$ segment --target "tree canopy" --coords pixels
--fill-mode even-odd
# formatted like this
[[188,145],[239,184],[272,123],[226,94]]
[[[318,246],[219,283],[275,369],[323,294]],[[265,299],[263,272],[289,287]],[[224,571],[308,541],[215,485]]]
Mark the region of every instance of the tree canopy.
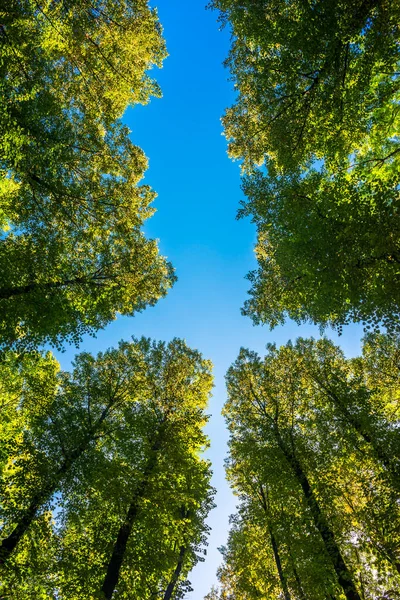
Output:
[[352,321],[399,330],[400,298],[398,292],[400,251],[398,225],[399,197],[399,115],[399,26],[400,6],[398,2],[330,1],[306,2],[217,0],[210,5],[220,10],[222,23],[229,23],[233,36],[228,62],[238,94],[235,105],[227,110],[223,120],[231,156],[240,159],[247,174],[243,187],[247,198],[238,216],[251,216],[258,229],[256,252],[260,268],[248,275],[253,287],[243,312],[257,323],[266,321],[272,328],[289,316],[298,322],[311,321],[322,326],[331,325],[339,328]]
[[172,267],[158,252],[156,242],[145,238],[141,230],[143,222],[154,212],[150,205],[156,194],[146,185],[140,183],[148,163],[143,152],[129,140],[129,129],[121,124],[120,117],[128,104],[147,102],[151,94],[159,95],[158,86],[146,73],[154,65],[160,66],[166,53],[156,12],[148,7],[147,1],[94,3],[90,2],[27,2],[12,2],[1,11],[0,62],[1,83],[0,118],[1,139],[0,148],[0,220],[3,233],[0,245],[2,319],[0,323],[0,345],[4,348],[30,348],[48,342],[59,345],[65,340],[78,342],[84,332],[92,332],[110,322],[118,313],[130,315],[163,297],[174,280]]
[[376,127],[390,126],[399,90],[398,72],[399,3],[369,0],[328,0],[313,2],[274,0],[214,0],[210,6],[219,10],[221,22],[230,26],[233,34],[232,45],[227,64],[231,70],[238,93],[236,105],[226,111],[224,122],[232,156],[244,159],[246,166],[262,164],[267,156],[275,160],[279,168],[289,169],[315,158],[338,158],[354,151],[363,140],[365,135]]
[[258,239],[255,249],[259,268],[248,275],[251,284],[250,297],[245,304],[243,313],[252,317],[255,323],[268,323],[272,328],[289,317],[299,323],[311,321],[323,327],[330,325],[339,329],[351,322],[363,322],[366,330],[384,325],[388,331],[399,331],[400,301],[398,281],[400,260],[399,202],[397,186],[399,167],[398,156],[390,156],[393,147],[381,151],[382,163],[369,151],[358,157],[356,164],[343,166],[334,173],[327,168],[311,169],[305,175],[300,172],[278,175],[271,165],[267,177],[259,172],[245,178],[243,188],[247,196],[247,201],[239,212],[241,216],[250,215],[257,226]]
[[[154,212],[155,192],[144,180],[148,160],[122,120],[126,110],[162,94],[150,71],[168,56],[157,12],[149,0],[11,0],[0,9],[0,600],[181,600],[192,591],[189,572],[207,554],[208,515],[214,504],[211,464],[203,455],[209,446],[206,409],[213,385],[212,364],[180,338],[165,343],[135,337],[99,354],[79,353],[68,373],[43,346],[61,350],[104,327],[119,315],[133,315],[165,296],[176,279],[172,266],[142,229]],[[226,375],[228,398],[223,411],[230,433],[226,473],[238,502],[218,573],[219,587],[214,586],[204,600],[400,600],[400,220],[400,0],[211,0],[210,7],[219,11],[221,25],[231,27],[231,49],[228,59],[237,98],[222,118],[231,157],[241,161],[245,197],[237,217],[250,217],[256,226],[258,268],[247,276],[253,285],[242,312],[258,324],[280,325],[287,319],[338,328],[361,320],[366,331],[361,356],[350,359],[329,339],[300,339],[279,348],[269,343],[264,358],[244,347]]]
[[398,502],[400,491],[400,450],[398,402],[392,403],[399,390],[398,370],[389,369],[398,352],[398,342],[381,335],[369,335],[364,342],[363,357],[347,360],[338,347],[324,338],[318,341],[301,339],[280,348],[270,345],[264,358],[249,350],[243,349],[227,374],[228,398],[224,411],[230,432],[230,452],[227,464],[228,479],[239,498],[238,514],[232,518],[232,526],[227,546],[222,549],[224,561],[219,573],[221,590],[213,590],[214,598],[251,600],[275,597],[293,600],[336,598],[351,600],[375,598],[395,598],[400,585],[400,551]]
[[[1,429],[14,430],[13,444],[3,435],[1,499],[2,542],[0,552],[2,594],[18,594],[18,598],[124,598],[153,596],[165,600],[181,597],[182,592],[190,587],[186,579],[188,572],[202,556],[208,531],[205,518],[213,505],[209,463],[200,456],[209,442],[202,430],[207,418],[204,412],[212,385],[211,364],[177,338],[168,344],[143,339],[126,342],[95,357],[85,352],[77,356],[72,373],[57,372],[57,365],[50,355],[25,362],[16,369],[11,354],[0,372],[14,375],[15,383],[9,390],[21,408],[11,415],[1,412]],[[24,383],[16,394],[19,377]]]

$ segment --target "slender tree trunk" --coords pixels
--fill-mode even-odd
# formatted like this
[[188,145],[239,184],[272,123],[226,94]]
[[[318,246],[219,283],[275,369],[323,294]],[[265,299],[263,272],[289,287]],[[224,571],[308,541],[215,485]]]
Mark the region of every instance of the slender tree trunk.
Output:
[[158,455],[162,442],[162,437],[159,430],[156,440],[152,446],[150,455],[141,480],[137,486],[124,521],[120,527],[107,568],[106,575],[101,589],[106,600],[111,600],[114,591],[118,583],[121,568],[124,558],[126,552],[127,544],[140,508],[140,501],[143,497],[147,489],[149,483],[149,479],[157,463]]
[[295,566],[293,565],[293,572],[297,586],[299,600],[307,600],[302,586],[301,581]]
[[55,290],[63,287],[90,283],[87,277],[77,277],[72,279],[68,279],[63,281],[51,282],[35,282],[22,286],[18,286],[10,288],[0,288],[0,300],[5,299],[9,299],[13,297],[28,294],[32,292],[46,290]]
[[177,565],[163,597],[163,600],[170,600],[172,596],[175,587],[178,581],[182,571],[184,558],[186,552],[186,548],[183,544],[180,549]]
[[41,494],[36,495],[10,535],[2,541],[0,549],[0,564],[5,564],[21,539],[35,518],[39,509],[43,505],[50,495],[52,491],[47,492],[41,489]]
[[139,501],[142,497],[146,489],[148,481],[147,479],[143,479],[137,490],[137,493],[131,503],[124,521],[119,530],[110,560],[108,564],[107,571],[103,584],[102,589],[106,599],[110,600],[117,585],[119,578],[120,571],[125,554],[128,540],[138,513],[139,507]]
[[[376,458],[387,470],[390,474],[390,480],[396,490],[400,490],[400,474],[390,457],[384,449],[370,433],[365,427],[360,419],[355,415],[351,414],[339,396],[334,391],[319,380],[314,378],[318,385],[322,388],[333,403],[348,422],[366,443],[371,447],[372,451]],[[400,575],[400,563],[390,550],[384,549],[385,553]]]
[[68,472],[72,466],[85,452],[107,416],[110,409],[116,400],[114,399],[104,410],[96,423],[88,433],[82,443],[73,451],[67,456],[60,467],[47,483],[42,486],[33,497],[29,505],[22,515],[12,533],[3,540],[0,547],[0,565],[5,564],[16,547],[29,528],[36,517],[40,509],[58,489],[62,479]]
[[288,546],[288,550],[289,554],[294,577],[296,582],[299,599],[300,600],[307,600],[306,595],[302,586],[301,580],[298,573],[295,565],[295,561],[292,554],[290,547],[291,546]]
[[268,523],[268,530],[270,538],[273,551],[278,574],[285,600],[292,600],[288,589],[287,582],[285,575],[284,575],[280,558],[278,544],[274,535],[270,519],[271,519],[267,497],[264,491],[263,485],[260,483],[261,504],[266,516]]
[[18,523],[10,535],[3,539],[0,548],[0,564],[5,564],[16,547],[35,519],[40,509],[57,490],[59,486],[60,481],[78,459],[84,452],[90,440],[86,444],[70,455],[64,462],[48,483],[41,487],[34,496],[26,510],[23,513]]
[[278,545],[271,526],[270,524],[268,528],[269,529],[269,533],[273,550],[275,561],[277,567],[279,578],[283,592],[285,600],[291,600],[291,596],[288,589],[287,582],[286,578],[283,572],[279,552]]
[[360,596],[353,581],[352,576],[346,565],[336,541],[333,533],[322,511],[311,487],[309,481],[292,449],[286,445],[281,436],[279,430],[275,426],[275,435],[278,445],[288,462],[291,468],[293,473],[301,486],[314,523],[321,536],[326,550],[330,558],[338,579],[339,584],[342,588],[347,600],[361,600]]

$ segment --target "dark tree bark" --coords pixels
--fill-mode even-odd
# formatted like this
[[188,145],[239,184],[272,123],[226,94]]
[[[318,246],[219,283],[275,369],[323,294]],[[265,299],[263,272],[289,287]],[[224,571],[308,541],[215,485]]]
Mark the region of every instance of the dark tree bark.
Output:
[[92,277],[89,276],[85,277],[78,277],[61,281],[49,282],[35,282],[22,286],[18,286],[10,288],[0,288],[0,300],[6,300],[16,296],[26,295],[32,292],[43,291],[50,291],[59,289],[65,287],[77,285],[102,285],[103,280],[112,279],[112,277]]
[[182,569],[185,555],[186,551],[186,548],[183,544],[180,549],[177,565],[175,569],[171,579],[167,587],[164,595],[163,600],[171,600],[173,592],[181,574]]
[[280,558],[278,545],[271,526],[269,526],[269,533],[273,550],[275,561],[277,567],[279,578],[282,588],[285,600],[292,600],[288,589],[286,578],[284,575],[282,567]]
[[284,441],[277,426],[275,426],[274,432],[277,443],[289,464],[291,469],[302,489],[314,523],[322,538],[326,551],[330,558],[338,579],[339,584],[342,588],[347,600],[362,600],[353,581],[352,576],[346,565],[336,541],[333,533],[322,511],[316,498],[306,475],[303,470],[301,465],[294,452]]
[[297,591],[299,599],[300,600],[307,600],[307,598],[302,585],[301,580],[296,568],[295,562],[289,546],[289,548],[288,549],[292,568],[297,587]]
[[261,504],[265,513],[266,517],[268,521],[268,531],[272,547],[279,578],[285,600],[291,600],[291,598],[287,584],[287,581],[283,571],[280,557],[278,544],[273,531],[272,526],[270,522],[270,512],[269,514],[267,499],[262,485],[260,485]]
[[140,502],[146,492],[151,474],[156,466],[159,452],[162,445],[162,436],[160,429],[151,450],[150,455],[143,473],[142,478],[136,489],[124,521],[120,527],[118,533],[108,565],[106,575],[101,589],[106,600],[110,600],[118,583],[121,568],[124,558],[126,552],[127,544],[140,508]]
[[29,505],[25,510],[11,534],[6,537],[2,542],[0,548],[0,565],[5,564],[16,547],[29,528],[36,517],[40,509],[52,496],[57,490],[63,477],[66,475],[72,466],[85,452],[97,433],[108,414],[112,406],[115,402],[115,397],[110,404],[104,409],[101,415],[95,424],[90,430],[81,444],[66,456],[63,462],[59,468],[41,488],[37,492],[33,497]]
[[5,564],[16,547],[35,519],[40,509],[58,489],[61,480],[71,467],[80,457],[86,449],[90,441],[90,439],[85,445],[78,449],[69,456],[53,476],[49,482],[39,489],[32,499],[29,505],[22,515],[18,523],[10,535],[3,540],[0,547],[0,564]]

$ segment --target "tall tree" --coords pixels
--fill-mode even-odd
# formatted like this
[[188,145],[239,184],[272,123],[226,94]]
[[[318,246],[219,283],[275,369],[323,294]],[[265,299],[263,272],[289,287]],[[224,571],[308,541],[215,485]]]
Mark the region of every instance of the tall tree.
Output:
[[386,129],[397,112],[395,106],[399,85],[397,77],[399,54],[398,46],[400,5],[398,1],[391,2],[370,0],[319,0],[312,2],[275,0],[268,2],[261,0],[213,0],[210,6],[219,10],[221,23],[230,25],[233,34],[230,54],[226,63],[232,73],[238,95],[235,105],[226,111],[224,122],[232,156],[243,159],[248,167],[263,163],[266,156],[271,157],[281,169],[289,170],[314,158],[347,156],[363,142],[364,136],[381,123]]
[[267,176],[259,172],[245,178],[243,187],[248,199],[239,214],[251,216],[258,229],[256,252],[259,267],[247,276],[251,282],[250,299],[245,303],[244,313],[252,317],[255,323],[267,322],[272,328],[289,317],[299,323],[309,321],[324,326],[331,325],[341,330],[347,323],[362,321],[367,330],[382,323],[392,333],[398,331],[400,322],[400,300],[397,283],[400,254],[398,219],[398,194],[399,150],[395,131],[399,125],[398,121],[388,135],[390,140],[374,146],[375,139],[365,139],[365,147],[338,165],[312,168],[305,173],[300,169],[290,173],[278,173],[270,162]]
[[139,185],[148,164],[143,152],[130,141],[128,129],[121,125],[120,118],[128,104],[147,102],[151,94],[159,94],[158,87],[145,72],[154,65],[160,66],[166,54],[158,17],[145,0],[97,3],[88,2],[40,3],[28,0],[12,3],[0,12],[1,28],[0,63],[1,81],[0,124],[2,141],[0,147],[0,223],[3,233],[0,248],[0,259],[3,275],[0,292],[3,319],[0,325],[0,343],[3,347],[28,348],[48,342],[58,345],[65,340],[78,342],[82,334],[103,327],[119,313],[131,314],[162,297],[174,281],[171,266],[159,255],[155,242],[144,237],[140,227],[153,212],[150,205],[156,194],[146,185]]
[[[2,506],[4,513],[0,557],[2,565],[8,560],[34,521],[59,490],[65,477],[69,476],[86,455],[96,454],[97,443],[113,416],[114,411],[120,410],[127,394],[129,401],[134,402],[143,389],[140,385],[140,374],[136,371],[142,364],[140,354],[127,347],[125,358],[123,344],[120,351],[110,350],[96,360],[85,352],[76,358],[73,374],[60,373],[57,379],[53,377],[49,385],[35,386],[36,397],[30,392],[31,403],[33,398],[39,408],[34,420],[27,423],[27,431],[19,443],[12,447],[8,460],[11,470],[2,483],[4,493]],[[15,473],[14,464],[29,463]]]
[[[251,526],[257,539],[268,540],[269,563],[274,565],[271,574],[248,568],[248,574],[244,557],[256,545],[254,541],[246,542],[245,551],[238,555],[231,544],[221,573],[223,590],[234,584],[235,593],[241,598],[243,581],[253,572],[255,580],[246,598],[264,598],[266,582],[278,581],[284,598],[322,598],[372,598],[376,594],[384,596],[391,586],[398,587],[399,528],[397,456],[392,453],[398,441],[398,416],[393,413],[388,395],[383,394],[386,385],[370,378],[372,356],[387,356],[389,346],[394,351],[394,343],[386,340],[384,352],[379,351],[383,336],[369,336],[365,343],[365,358],[346,360],[341,351],[328,341],[298,340],[295,346],[290,344],[278,350],[272,345],[264,360],[244,348],[227,375],[229,399],[224,410],[231,433],[228,477],[240,496],[240,540]],[[379,579],[373,574],[378,569]]]
[[[154,483],[155,476],[168,480],[158,491],[170,497],[166,504],[150,497],[166,515],[173,513],[181,514],[178,526],[183,518],[186,522],[193,508],[187,504],[195,502],[199,508],[207,499],[196,480],[205,467],[193,457],[207,443],[201,428],[205,421],[204,409],[207,401],[211,383],[208,364],[197,354],[189,351],[180,341],[170,345],[159,364],[154,365],[157,370],[153,376],[162,389],[162,396],[154,398],[150,407],[156,413],[156,418],[146,442],[147,449],[146,456],[125,516],[117,533],[102,586],[102,590],[107,600],[112,598],[114,590],[118,590],[118,583],[123,563],[129,560],[129,543],[135,529],[138,525],[144,499],[148,498]],[[178,555],[178,564],[175,568],[174,573],[176,578],[173,582],[174,587],[179,577],[184,573],[183,563],[186,546],[190,541],[190,535],[185,545],[185,537],[181,538],[181,544],[175,542],[174,556]],[[186,492],[188,498],[183,504],[176,506],[180,496]],[[169,581],[165,594],[172,594],[172,582]],[[193,484],[198,488],[197,493],[192,497],[194,491]],[[165,551],[161,550],[161,557]]]
[[[70,599],[88,596],[109,598],[154,595],[175,598],[187,587],[186,576],[200,557],[208,529],[204,521],[213,503],[209,464],[199,455],[209,441],[201,430],[207,420],[204,411],[212,384],[211,364],[180,340],[174,340],[168,344],[158,343],[142,338],[94,357],[84,352],[76,358],[72,375],[60,372],[45,407],[40,400],[40,387],[36,391],[37,419],[26,424],[26,439],[8,452],[8,468],[2,483],[2,519],[4,523],[2,549],[2,594],[18,589],[21,599],[29,598],[29,588],[34,589],[37,596],[48,594]],[[25,469],[15,468],[25,460]],[[37,558],[32,553],[32,546],[37,547]]]
[[228,61],[238,93],[237,103],[225,113],[224,123],[231,156],[241,159],[247,174],[243,186],[247,199],[238,215],[250,215],[258,228],[256,251],[259,268],[248,275],[253,286],[243,311],[257,322],[267,322],[272,328],[289,317],[299,322],[311,321],[324,327],[329,324],[339,328],[352,321],[363,321],[366,326],[383,324],[392,331],[399,330],[400,298],[398,292],[398,269],[400,254],[398,223],[399,123],[398,107],[399,91],[399,2],[349,1],[340,0],[307,2],[215,0],[211,5],[221,10],[221,20],[230,24],[233,34],[231,53]]
[[[18,518],[26,507],[27,497],[34,495],[36,486],[40,485],[46,462],[44,455],[36,450],[35,438],[43,425],[43,415],[48,413],[49,407],[53,404],[56,391],[59,365],[51,354],[30,353],[22,356],[10,352],[2,354],[0,362],[0,387],[2,400],[0,412],[0,503],[1,539],[11,532],[10,519]],[[26,589],[30,590],[31,597],[43,598],[43,587],[30,577],[26,565],[29,555],[33,568],[40,572],[45,571],[54,554],[54,547],[50,541],[52,537],[51,516],[47,511],[43,511],[34,522],[29,538],[25,537],[18,559],[6,575],[3,566],[2,571],[0,589],[4,591],[3,584],[10,579],[14,581],[24,580]],[[37,543],[40,539],[40,551]]]
[[111,232],[104,227],[103,232],[96,234],[78,230],[74,233],[66,232],[35,236],[10,234],[0,244],[0,264],[2,268],[4,285],[0,292],[0,303],[3,308],[0,323],[0,347],[22,351],[31,350],[46,341],[60,348],[65,341],[78,343],[84,333],[93,333],[114,319],[119,314],[131,315],[156,302],[160,297],[165,295],[175,278],[171,265],[159,256],[156,242],[145,238],[144,234],[125,225]]

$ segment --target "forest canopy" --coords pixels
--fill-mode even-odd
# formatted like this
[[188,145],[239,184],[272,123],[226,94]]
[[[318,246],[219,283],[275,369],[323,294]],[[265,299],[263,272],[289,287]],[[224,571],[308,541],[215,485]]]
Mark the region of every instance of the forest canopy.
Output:
[[399,509],[400,477],[399,400],[399,341],[383,335],[370,335],[365,338],[362,357],[347,360],[342,351],[327,339],[300,339],[279,348],[271,344],[265,357],[243,348],[227,374],[228,399],[224,411],[230,434],[227,476],[239,499],[238,513],[232,517],[228,544],[222,549],[224,561],[219,573],[221,589],[214,589],[207,598],[216,600],[231,599],[249,600],[275,598],[290,600],[337,598],[351,600],[397,598],[400,587],[400,516]]
[[150,595],[167,600],[191,588],[185,577],[202,556],[208,533],[205,519],[213,504],[213,491],[210,485],[210,465],[200,454],[209,445],[203,429],[207,419],[205,411],[212,385],[211,363],[178,338],[167,344],[141,338],[94,356],[84,352],[76,357],[71,373],[61,371],[51,354],[26,355],[20,360],[11,352],[0,366],[0,381],[3,401],[0,414],[1,440],[0,518],[2,525],[0,553],[0,591],[3,596],[19,598],[64,598],[69,600],[87,598],[144,598]]
[[0,11],[0,127],[2,132],[0,146],[0,223],[3,231],[0,242],[0,264],[2,275],[0,290],[0,347],[31,350],[47,341],[58,347],[65,341],[78,343],[84,333],[93,333],[121,314],[131,315],[164,296],[175,279],[171,265],[159,255],[156,242],[146,239],[140,228],[153,212],[151,205],[155,194],[148,185],[140,184],[148,163],[142,151],[130,141],[128,128],[119,120],[128,105],[147,102],[151,95],[161,95],[158,86],[146,73],[154,66],[160,66],[166,55],[165,44],[156,12],[150,9],[146,0],[94,3],[86,1],[56,2],[12,1]]
[[400,3],[390,2],[325,0],[310,2],[216,0],[210,4],[220,11],[220,19],[232,29],[232,46],[227,62],[238,94],[236,104],[226,111],[223,121],[231,157],[240,159],[246,172],[243,187],[246,197],[238,216],[250,216],[257,227],[258,239],[256,249],[259,268],[248,275],[252,286],[243,311],[257,323],[268,323],[272,328],[289,317],[299,323],[309,321],[324,327],[332,325],[340,330],[344,324],[361,321],[367,326],[383,326],[397,332],[400,326],[399,267],[400,261],[399,228],[399,43]]
[[[191,571],[206,555],[215,490],[211,485],[207,407],[213,385],[212,363],[166,328],[167,343],[137,336],[101,352],[80,352],[69,367],[49,351],[77,346],[121,315],[132,316],[163,299],[176,280],[174,268],[143,229],[153,214],[156,193],[144,178],[149,162],[127,126],[127,110],[162,95],[153,70],[161,67],[168,54],[158,13],[151,0],[11,0],[0,6],[0,600],[182,600],[192,593]],[[243,347],[226,374],[227,400],[222,411],[230,434],[225,473],[237,500],[215,585],[204,600],[400,600],[400,43],[400,0],[211,0],[210,7],[232,34],[227,63],[234,86],[234,101],[222,119],[230,157],[240,161],[244,196],[237,218],[249,217],[257,228],[257,268],[248,275],[252,288],[241,312],[256,324],[312,323],[324,330],[361,322],[366,333],[360,356],[348,357],[331,339],[300,338],[281,347],[269,342],[264,356]],[[204,36],[192,26],[190,4],[173,24],[186,44],[175,85],[174,112],[161,111],[145,131],[162,150],[162,175],[184,190],[185,198],[178,208],[167,196],[167,214],[183,228],[203,211],[205,228],[214,214],[183,185],[185,164],[198,168],[194,145],[203,148],[205,193],[229,185],[221,171],[211,171],[208,132],[200,145],[191,124],[217,92],[210,63],[203,86],[195,52],[188,52],[186,33],[199,45],[201,60],[205,62]],[[197,278],[205,290],[206,327],[212,327],[213,276]],[[175,148],[176,114],[185,126],[185,143]],[[189,292],[197,323],[201,322],[197,290]],[[173,313],[152,322],[157,337]],[[189,273],[198,267],[182,243]],[[220,243],[226,243],[221,223],[216,223]],[[233,336],[221,351],[226,359]],[[229,275],[233,255],[232,251],[225,266]],[[226,293],[220,304],[229,313]],[[175,131],[159,128],[164,120]]]

